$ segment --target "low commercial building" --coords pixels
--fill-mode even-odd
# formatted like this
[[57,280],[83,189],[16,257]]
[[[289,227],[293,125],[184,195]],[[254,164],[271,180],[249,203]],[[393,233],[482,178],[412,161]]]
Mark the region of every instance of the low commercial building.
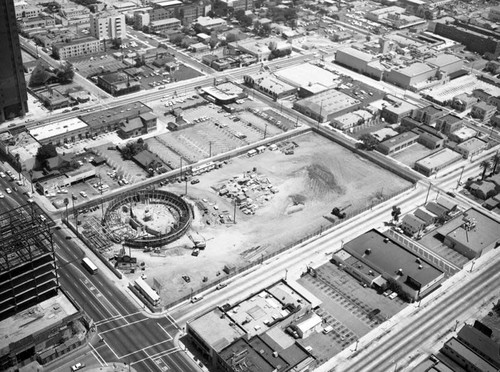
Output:
[[391,98],[391,101],[385,101],[382,109],[381,116],[386,122],[392,124],[399,123],[404,118],[411,115],[418,107],[408,102],[403,100],[395,99]]
[[391,155],[404,149],[411,146],[418,141],[419,134],[412,132],[404,132],[394,137],[384,141],[378,144],[377,150],[386,155]]
[[255,89],[271,97],[276,100],[285,97],[295,94],[297,90],[296,88],[284,82],[277,79],[271,75],[267,73],[259,73],[255,75],[245,75],[244,78],[245,83]]
[[166,34],[174,32],[180,29],[181,27],[181,22],[179,19],[175,18],[166,18],[168,19],[164,19],[155,21],[151,21],[148,27],[149,32],[154,33],[162,34]]
[[466,159],[471,158],[485,150],[487,147],[487,143],[478,138],[474,137],[456,146],[454,150],[462,155]]
[[458,340],[454,337],[445,343],[441,351],[441,352],[467,371],[482,372],[497,372],[498,369],[483,359],[478,355],[468,348]]
[[493,339],[492,338],[492,330],[477,320],[473,326],[467,324],[464,325],[457,335],[457,339],[471,350],[480,356],[481,358],[497,368],[500,369],[500,344]]
[[460,58],[452,54],[443,53],[425,60],[426,63],[437,68],[441,72],[445,72],[446,74],[450,74],[455,73],[459,71],[463,68],[463,60]]
[[411,88],[416,89],[416,84],[423,82],[431,78],[435,77],[437,72],[437,68],[428,64],[420,62],[416,62],[409,66],[396,70],[390,70],[385,76],[386,81],[404,89],[409,89]]
[[427,176],[434,174],[450,165],[459,160],[462,159],[462,155],[447,148],[443,149],[415,162],[414,168],[419,172]]
[[200,31],[207,34],[211,34],[211,32],[218,31],[222,31],[226,30],[228,26],[227,21],[221,18],[214,18],[201,16],[195,21],[194,26],[199,28]]
[[456,131],[460,129],[464,126],[463,121],[463,119],[455,115],[451,114],[448,114],[442,117],[441,117],[436,120],[436,129],[445,134],[445,135],[449,135]]
[[358,110],[339,116],[333,119],[331,125],[338,129],[343,130],[347,130],[363,123],[370,123],[373,117],[372,113],[365,110]]
[[103,43],[99,40],[93,37],[82,37],[84,38],[75,39],[70,41],[66,43],[57,43],[52,46],[52,52],[54,56],[58,59],[63,60],[73,57],[84,55],[90,55],[104,51],[104,47]]
[[310,117],[319,122],[332,121],[335,117],[360,108],[361,102],[344,93],[334,89],[330,89],[307,98],[295,102],[293,106],[294,109]]
[[[279,79],[288,84],[297,88],[300,97],[306,97],[320,92],[329,89],[337,87],[339,84],[339,76],[336,74],[318,66],[308,63],[304,63],[299,65],[281,68],[273,74]],[[311,91],[311,95],[307,93]]]
[[216,86],[212,86],[206,87],[201,88],[202,94],[205,95],[208,100],[214,103],[220,104],[224,105],[236,102],[236,100],[241,99],[246,97],[246,93],[240,88],[234,84],[229,82],[230,83],[223,83]]
[[461,112],[465,111],[469,109],[476,103],[477,103],[477,98],[473,96],[464,93],[452,98],[454,99],[453,100],[451,104],[451,107],[456,110]]
[[430,105],[425,107],[416,109],[412,114],[412,118],[424,124],[428,125],[432,125],[437,122],[438,119],[446,115],[446,113],[443,109],[437,108],[432,105]]
[[89,126],[78,118],[72,118],[63,121],[52,123],[46,125],[33,127],[29,129],[30,135],[38,142],[42,145],[49,144],[58,145],[90,137]]
[[489,217],[478,210],[471,208],[458,217],[453,219],[435,231],[436,236],[443,240],[444,244],[468,258],[473,259],[478,257],[499,245],[500,239],[498,232],[500,229],[500,224],[495,220]]
[[104,90],[114,96],[119,96],[130,93],[139,91],[141,88],[141,83],[138,81],[132,78],[127,74],[123,72],[114,72],[106,74],[97,76],[97,85]]
[[133,119],[147,112],[152,112],[152,109],[141,102],[137,101],[132,103],[105,110],[87,114],[79,117],[82,121],[88,125],[89,129],[89,135],[94,136],[99,134],[114,131],[120,129],[120,124],[129,120]]
[[472,128],[464,126],[456,130],[449,135],[449,139],[457,143],[461,143],[476,136],[478,132]]
[[385,69],[378,61],[374,55],[349,47],[337,51],[335,57],[335,62],[338,64],[353,70],[371,77],[377,80],[381,80],[383,76]]
[[150,112],[147,112],[142,114],[135,118],[130,119],[126,119],[120,123],[120,127],[117,132],[120,137],[124,139],[129,138],[136,137],[150,132],[156,129],[157,125],[157,116]]
[[425,259],[416,255],[379,231],[373,229],[344,244],[343,249],[332,256],[332,261],[359,280],[367,285],[382,289],[386,289],[389,281],[396,281],[401,287],[401,293],[415,300],[424,296],[437,286],[444,278],[444,273]]
[[[310,293],[304,295],[298,292],[299,285],[295,282],[293,286],[284,281],[280,281],[227,309],[216,308],[186,323],[186,332],[191,338],[195,347],[209,360],[211,367],[230,372],[241,371],[243,366],[247,369],[261,372],[281,370],[286,371],[305,371],[315,360],[306,350],[290,336],[286,335],[283,331],[289,324],[302,322],[311,311],[312,304],[308,297]],[[310,326],[309,333],[315,328]]]

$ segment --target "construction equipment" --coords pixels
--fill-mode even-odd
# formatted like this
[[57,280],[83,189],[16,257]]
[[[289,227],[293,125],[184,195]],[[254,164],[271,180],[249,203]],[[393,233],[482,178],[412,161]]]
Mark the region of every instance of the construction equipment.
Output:
[[348,204],[348,205],[341,208],[337,207],[334,207],[330,213],[340,219],[342,219],[346,217],[346,213],[344,211],[352,205],[353,204]]

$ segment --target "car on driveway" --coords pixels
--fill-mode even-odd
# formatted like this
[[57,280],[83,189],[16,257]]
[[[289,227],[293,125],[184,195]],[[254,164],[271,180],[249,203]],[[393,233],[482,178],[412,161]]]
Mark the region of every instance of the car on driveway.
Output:
[[1,191],[0,194],[0,198],[4,198],[5,196]]
[[0,172],[0,176],[1,178],[5,178],[6,176],[7,175],[3,172]]
[[13,193],[11,192],[13,191],[9,188],[5,188],[7,189],[5,191],[9,194]]

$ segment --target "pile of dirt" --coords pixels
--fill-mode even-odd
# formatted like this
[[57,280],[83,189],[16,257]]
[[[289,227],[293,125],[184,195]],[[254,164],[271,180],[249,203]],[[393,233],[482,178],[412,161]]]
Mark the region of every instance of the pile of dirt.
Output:
[[304,208],[305,202],[307,198],[303,195],[299,194],[293,194],[288,196],[289,203],[287,205],[285,209],[285,214],[287,215],[295,213],[300,211]]
[[314,163],[306,167],[307,178],[306,182],[313,194],[320,196],[334,192],[342,196],[345,192],[344,188],[338,184],[336,179],[333,173],[323,164]]

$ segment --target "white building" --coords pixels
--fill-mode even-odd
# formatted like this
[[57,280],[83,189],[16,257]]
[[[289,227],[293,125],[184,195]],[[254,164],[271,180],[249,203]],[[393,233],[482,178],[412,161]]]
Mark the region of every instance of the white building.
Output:
[[119,13],[101,12],[103,13],[91,14],[90,17],[90,34],[97,39],[102,40],[108,40],[117,38],[122,39],[127,37],[126,30],[125,15]]

